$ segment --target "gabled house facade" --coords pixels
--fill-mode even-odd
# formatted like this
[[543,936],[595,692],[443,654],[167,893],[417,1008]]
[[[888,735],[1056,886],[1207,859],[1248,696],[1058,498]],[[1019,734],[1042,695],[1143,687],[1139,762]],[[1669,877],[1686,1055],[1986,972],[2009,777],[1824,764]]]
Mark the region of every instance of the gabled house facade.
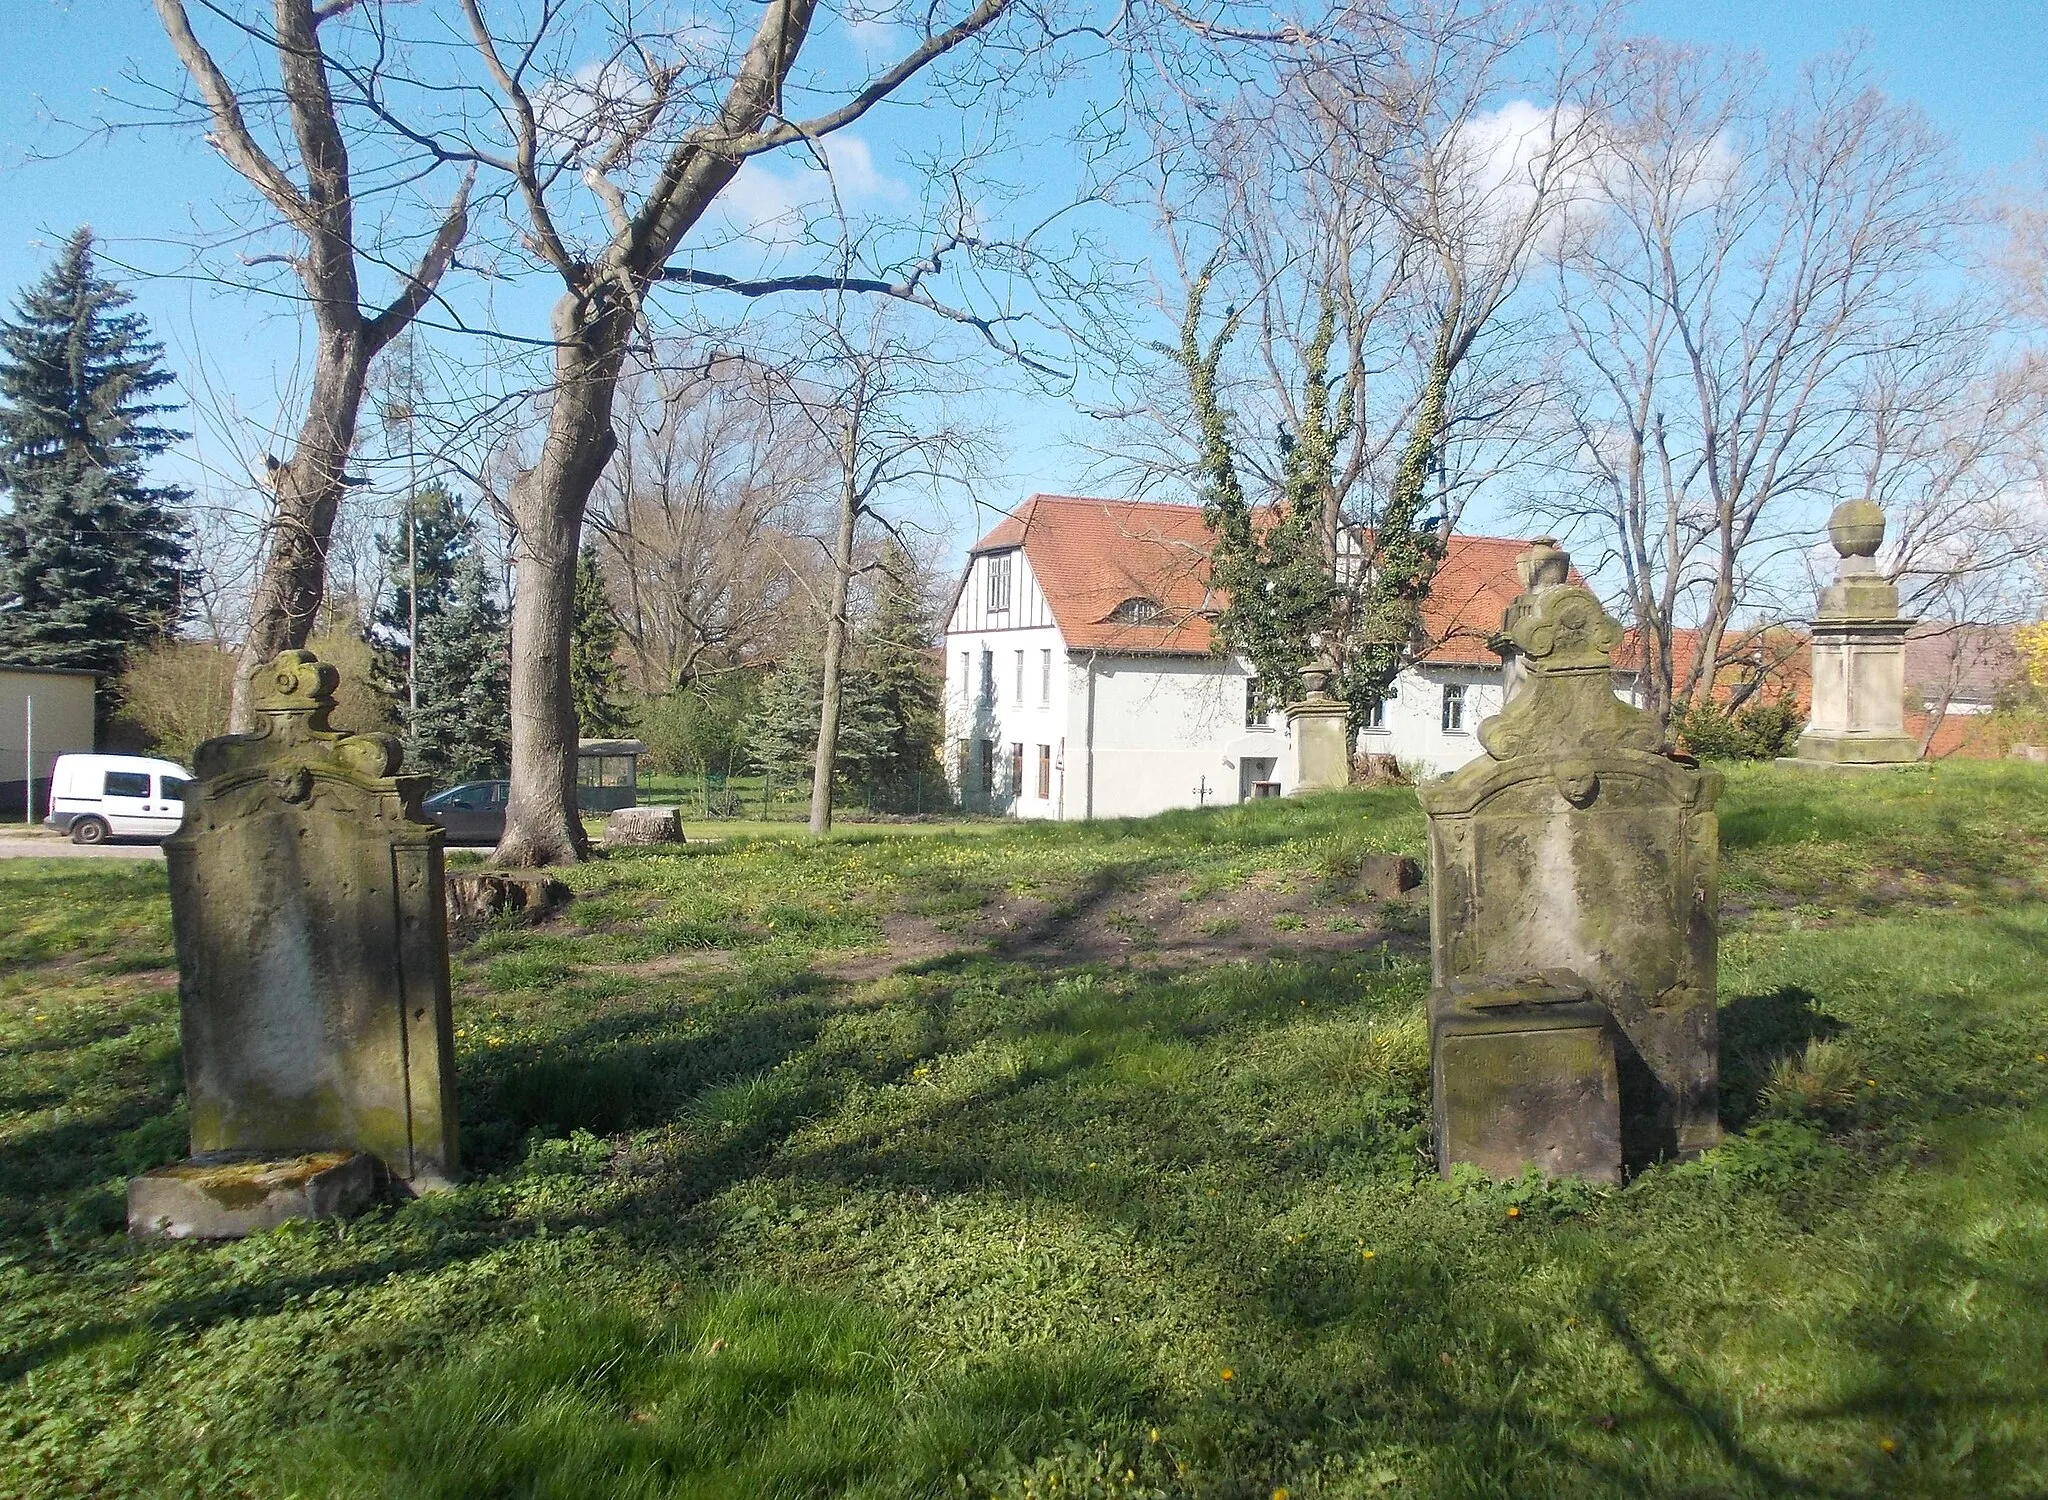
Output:
[[[949,774],[964,807],[1034,818],[1134,816],[1287,793],[1295,786],[1294,745],[1284,715],[1258,713],[1251,663],[1215,649],[1213,623],[1224,601],[1209,588],[1209,536],[1198,507],[1036,494],[974,545],[948,613],[944,646]],[[1518,588],[1513,563],[1526,541],[1455,536],[1421,620],[1421,637],[1377,723],[1360,732],[1357,750],[1390,755],[1417,775],[1446,774],[1480,753],[1475,728],[1502,705],[1501,663],[1484,647]]]

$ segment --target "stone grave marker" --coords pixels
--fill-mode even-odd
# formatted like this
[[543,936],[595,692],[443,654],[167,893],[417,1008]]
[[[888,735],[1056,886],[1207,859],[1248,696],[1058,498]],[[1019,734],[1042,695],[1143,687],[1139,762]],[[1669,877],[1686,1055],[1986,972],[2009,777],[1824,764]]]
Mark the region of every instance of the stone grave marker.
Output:
[[180,1015],[193,1159],[130,1183],[130,1226],[136,1233],[217,1236],[246,1233],[294,1215],[347,1213],[371,1190],[370,1158],[401,1191],[423,1191],[451,1184],[458,1165],[441,830],[419,814],[426,778],[396,775],[400,749],[390,736],[344,733],[328,727],[338,673],[305,651],[286,651],[260,677],[257,731],[209,740],[198,749],[183,824],[165,843],[179,971]]
[[1326,686],[1335,669],[1327,660],[1319,659],[1302,671],[1302,698],[1287,706],[1286,713],[1292,732],[1296,763],[1295,794],[1343,788],[1349,783],[1351,760],[1349,745],[1349,703],[1334,697]]
[[1809,721],[1791,756],[1781,758],[1781,764],[1839,769],[1909,765],[1919,762],[1919,743],[1904,728],[1904,640],[1914,621],[1900,616],[1898,588],[1879,574],[1875,560],[1885,532],[1885,515],[1877,504],[1867,499],[1839,504],[1830,516],[1829,536],[1839,558],[1836,581],[1821,591],[1812,629],[1812,697]]
[[1484,756],[1418,789],[1429,823],[1433,982],[1430,1002],[1434,1110],[1440,1171],[1469,1160],[1494,1175],[1511,1175],[1531,1162],[1549,1173],[1617,1181],[1624,1163],[1699,1152],[1719,1140],[1716,1004],[1718,776],[1660,754],[1656,723],[1612,692],[1610,653],[1622,634],[1591,592],[1571,582],[1567,554],[1544,540],[1518,563],[1524,587],[1490,645],[1504,660],[1509,691],[1502,711],[1479,726]]

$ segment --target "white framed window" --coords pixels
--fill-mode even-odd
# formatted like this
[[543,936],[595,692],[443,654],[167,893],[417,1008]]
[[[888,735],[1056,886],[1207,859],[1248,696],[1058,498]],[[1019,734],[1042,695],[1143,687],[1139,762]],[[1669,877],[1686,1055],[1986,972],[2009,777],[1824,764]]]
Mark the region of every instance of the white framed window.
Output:
[[960,689],[963,698],[971,698],[973,686],[969,652],[964,650],[959,653],[960,669]]
[[1263,722],[1263,715],[1260,710],[1259,680],[1255,677],[1245,679],[1245,699],[1244,720],[1246,727],[1256,727]]
[[1368,730],[1385,730],[1385,700],[1381,699],[1372,703],[1366,714],[1364,727]]
[[1048,648],[1041,651],[1040,690],[1040,706],[1049,708],[1052,694],[1053,651]]
[[1024,702],[1025,678],[1025,664],[1026,652],[1020,649],[1014,652],[1013,702],[1021,707]]
[[1459,684],[1448,684],[1443,689],[1441,722],[1442,730],[1447,733],[1464,733],[1465,701],[1465,687]]
[[979,698],[984,703],[993,704],[995,700],[994,657],[992,649],[984,647],[980,654],[980,687]]
[[1010,608],[1012,588],[1012,570],[1013,554],[1006,553],[988,558],[986,563],[987,577],[986,608],[991,613],[1005,612]]

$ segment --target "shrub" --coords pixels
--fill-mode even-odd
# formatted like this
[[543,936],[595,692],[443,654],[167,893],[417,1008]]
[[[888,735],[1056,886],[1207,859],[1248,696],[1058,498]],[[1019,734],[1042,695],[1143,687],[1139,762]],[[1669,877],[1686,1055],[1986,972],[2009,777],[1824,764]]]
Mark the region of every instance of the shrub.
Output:
[[1705,760],[1771,760],[1787,753],[1803,727],[1803,719],[1789,694],[1774,699],[1754,699],[1731,714],[1712,702],[1701,702],[1673,716],[1673,727],[1684,749]]

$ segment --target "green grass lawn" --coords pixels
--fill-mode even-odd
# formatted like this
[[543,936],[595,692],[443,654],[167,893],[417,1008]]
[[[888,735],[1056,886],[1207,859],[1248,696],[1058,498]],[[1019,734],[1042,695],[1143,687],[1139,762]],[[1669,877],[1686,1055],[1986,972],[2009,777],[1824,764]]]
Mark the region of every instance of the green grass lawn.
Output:
[[1623,1189],[1436,1179],[1427,1166],[1426,928],[1416,904],[1363,897],[1350,879],[1365,849],[1421,850],[1413,795],[1389,790],[1088,827],[853,831],[817,845],[781,835],[617,856],[570,872],[579,899],[549,925],[487,931],[454,960],[467,1186],[340,1225],[296,1225],[237,1244],[136,1247],[119,1232],[124,1176],[182,1155],[184,1133],[163,868],[49,861],[0,866],[0,1494],[604,1497],[903,1496],[2043,1496],[2048,1480],[2048,771],[2026,766],[1945,766],[1930,773],[1830,778],[1742,769],[1724,796],[1723,1146],[1696,1163],[1652,1169]]

